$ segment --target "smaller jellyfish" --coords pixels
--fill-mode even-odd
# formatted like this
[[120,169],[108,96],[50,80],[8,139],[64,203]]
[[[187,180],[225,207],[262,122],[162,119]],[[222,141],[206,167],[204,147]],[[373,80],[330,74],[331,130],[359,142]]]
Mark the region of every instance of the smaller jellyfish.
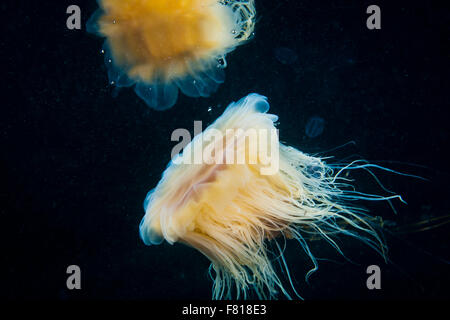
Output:
[[224,80],[225,56],[238,46],[251,38],[253,34],[255,18],[254,0],[243,1],[239,0],[191,0],[179,1],[157,0],[98,0],[100,8],[93,14],[87,23],[88,32],[106,38],[102,49],[110,83],[118,87],[130,87],[134,85],[134,91],[149,106],[155,109],[162,110],[172,107],[177,102],[179,90],[191,97],[206,97],[214,93]]
[[306,136],[310,138],[314,138],[317,137],[322,134],[324,130],[325,120],[322,118],[318,116],[313,116],[308,119],[308,120],[306,124],[305,131]]
[[274,53],[277,60],[281,63],[286,65],[290,65],[295,63],[297,61],[298,57],[296,53],[291,49],[284,47],[279,47],[275,49],[274,48]]
[[[213,299],[224,299],[256,297],[262,299],[276,298],[280,293],[290,298],[294,295],[301,297],[294,287],[283,253],[283,241],[294,238],[315,266],[307,273],[307,277],[318,268],[318,262],[309,246],[310,241],[322,239],[342,254],[337,238],[345,235],[364,242],[384,256],[386,247],[382,237],[372,224],[372,217],[364,210],[358,208],[354,202],[361,200],[390,200],[396,198],[401,200],[400,196],[393,194],[386,196],[363,193],[355,190],[346,174],[357,169],[367,171],[371,168],[381,168],[362,161],[355,161],[346,165],[335,165],[327,163],[323,159],[306,154],[296,148],[280,143],[275,125],[278,119],[276,115],[268,114],[269,106],[266,97],[252,93],[237,102],[230,104],[219,118],[183,148],[182,153],[172,159],[155,188],[149,192],[144,202],[145,214],[139,226],[140,238],[148,245],[161,243],[165,240],[171,244],[180,242],[199,250],[212,262],[210,270],[213,281]],[[192,153],[209,156],[198,162],[192,163]],[[243,161],[228,161],[228,154],[239,156],[241,152]],[[279,261],[283,278],[272,261]],[[269,158],[273,161],[267,161],[267,154],[277,155]],[[276,170],[264,171],[269,165]]]

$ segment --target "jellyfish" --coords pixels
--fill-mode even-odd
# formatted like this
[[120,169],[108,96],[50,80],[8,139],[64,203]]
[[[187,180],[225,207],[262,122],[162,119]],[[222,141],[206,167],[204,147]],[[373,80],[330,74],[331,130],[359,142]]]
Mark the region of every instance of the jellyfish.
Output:
[[281,63],[286,65],[290,65],[295,63],[298,59],[296,52],[289,48],[283,47],[279,47],[275,49],[274,48],[274,53],[277,60]]
[[306,136],[310,138],[314,138],[319,136],[323,133],[324,129],[325,120],[322,118],[318,116],[313,116],[308,119],[308,120],[306,124],[305,129]]
[[[346,172],[357,169],[368,170],[377,166],[359,160],[343,165],[326,164],[325,159],[304,153],[279,141],[277,128],[278,116],[268,113],[269,105],[267,98],[255,93],[230,104],[219,118],[198,135],[177,155],[173,157],[156,187],[148,193],[144,202],[145,214],[139,226],[140,236],[146,245],[181,242],[198,250],[211,261],[210,274],[213,280],[213,299],[244,299],[248,298],[271,299],[284,295],[289,299],[301,296],[293,285],[288,266],[283,254],[284,246],[279,241],[296,240],[314,266],[305,277],[309,277],[318,267],[318,262],[310,248],[310,242],[318,237],[341,253],[341,249],[335,240],[337,236],[346,235],[361,240],[384,256],[387,248],[382,236],[372,223],[371,214],[352,203],[361,200],[392,200],[401,196],[395,194],[383,195],[369,194],[357,191],[352,186]],[[275,263],[277,259],[281,268]]]
[[99,8],[91,17],[87,23],[87,32],[106,38],[102,49],[110,83],[118,87],[130,87],[134,85],[134,91],[149,107],[160,110],[168,109],[176,103],[179,90],[191,97],[207,97],[216,91],[220,84],[224,82],[224,69],[226,65],[226,54],[251,38],[254,30],[255,16],[254,0],[188,0],[178,1],[156,0],[98,0]]

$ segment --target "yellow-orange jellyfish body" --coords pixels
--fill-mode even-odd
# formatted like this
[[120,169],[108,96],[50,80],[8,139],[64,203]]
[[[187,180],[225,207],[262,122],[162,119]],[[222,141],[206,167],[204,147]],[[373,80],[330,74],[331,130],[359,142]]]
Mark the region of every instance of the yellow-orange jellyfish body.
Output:
[[224,80],[225,55],[237,46],[251,37],[254,27],[255,9],[253,0],[233,0],[229,1],[213,0],[181,0],[177,1],[159,0],[99,0],[99,8],[87,23],[87,31],[107,38],[103,49],[110,82],[119,87],[136,85],[134,90],[151,108],[166,109],[174,105],[178,96],[178,88],[187,95],[192,97],[207,96],[214,92]]
[[[277,116],[267,113],[269,105],[265,97],[252,93],[236,103],[232,103],[220,117],[185,147],[182,154],[172,160],[158,184],[148,195],[144,203],[146,213],[140,224],[140,236],[146,244],[158,244],[165,240],[170,243],[181,242],[199,250],[211,260],[215,274],[213,299],[248,297],[248,291],[254,291],[259,298],[275,298],[280,291],[290,298],[271,262],[269,245],[277,245],[290,282],[290,277],[277,238],[297,239],[314,264],[316,270],[317,263],[308,246],[308,239],[312,236],[321,236],[340,251],[333,239],[334,235],[343,234],[350,235],[362,240],[384,254],[384,243],[372,227],[367,217],[361,210],[345,204],[348,200],[371,199],[378,200],[395,198],[400,196],[385,197],[360,193],[347,185],[348,179],[339,178],[344,171],[359,168],[357,163],[341,167],[327,165],[322,159],[307,155],[274,139],[269,138],[274,130]],[[245,162],[222,160],[230,149],[237,152],[244,150]],[[203,163],[188,162],[199,151],[203,151]],[[251,132],[258,132],[258,149],[251,146]],[[212,163],[207,155],[218,156]],[[224,152],[216,152],[218,144]],[[263,156],[271,154],[268,162]],[[235,138],[228,139],[231,131]],[[263,170],[270,167],[276,170]]]

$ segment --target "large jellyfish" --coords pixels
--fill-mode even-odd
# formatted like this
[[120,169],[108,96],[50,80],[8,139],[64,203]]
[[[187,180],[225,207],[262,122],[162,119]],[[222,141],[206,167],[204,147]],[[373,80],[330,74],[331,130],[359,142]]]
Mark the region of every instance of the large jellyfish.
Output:
[[[347,235],[363,241],[384,256],[386,248],[383,239],[373,226],[371,216],[365,211],[351,203],[357,200],[389,200],[402,197],[394,194],[385,196],[368,194],[356,191],[350,184],[346,171],[356,169],[368,170],[377,166],[358,161],[343,166],[327,164],[324,159],[308,155],[279,141],[275,126],[278,116],[267,113],[269,106],[266,98],[257,94],[251,94],[235,103],[231,103],[220,117],[187,145],[180,154],[172,159],[157,186],[149,192],[144,202],[145,214],[140,225],[140,235],[145,244],[158,244],[165,240],[170,243],[179,242],[186,244],[202,252],[211,262],[211,274],[214,280],[213,299],[248,298],[250,293],[261,299],[276,298],[280,293],[291,299],[294,294],[300,297],[293,285],[280,240],[296,239],[313,263],[314,267],[307,275],[316,270],[318,265],[309,245],[311,239],[323,238],[342,254],[334,237],[342,235]],[[284,275],[274,266],[274,254],[278,254]]]
[[170,108],[176,103],[179,89],[185,94],[192,97],[206,97],[215,92],[220,84],[224,81],[225,56],[236,47],[252,37],[255,19],[254,0],[185,0],[179,1],[157,0],[98,0],[100,8],[92,15],[87,24],[87,31],[106,38],[103,48],[110,83],[118,87],[127,87],[135,85],[134,90],[150,107],[160,110]]

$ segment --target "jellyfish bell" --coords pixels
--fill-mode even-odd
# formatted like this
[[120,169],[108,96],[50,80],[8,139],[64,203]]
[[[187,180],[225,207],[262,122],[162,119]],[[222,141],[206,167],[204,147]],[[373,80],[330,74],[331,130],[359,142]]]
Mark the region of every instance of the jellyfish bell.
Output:
[[[147,197],[144,204],[145,214],[140,225],[140,235],[145,244],[157,244],[165,240],[170,243],[181,242],[198,250],[210,259],[214,276],[213,299],[247,298],[251,292],[261,299],[275,298],[280,292],[290,298],[294,294],[300,297],[292,284],[288,268],[283,256],[283,251],[278,243],[279,239],[296,239],[315,266],[306,276],[317,269],[317,262],[309,247],[308,240],[319,236],[341,252],[333,237],[343,234],[352,236],[363,241],[381,253],[385,254],[385,245],[380,236],[371,225],[369,215],[348,202],[354,200],[389,200],[400,196],[380,196],[357,192],[348,183],[348,177],[342,177],[346,171],[360,168],[369,169],[358,162],[351,163],[345,166],[334,166],[326,163],[323,159],[306,154],[277,140],[258,137],[258,142],[262,140],[266,143],[258,144],[258,148],[253,148],[245,134],[252,129],[272,131],[279,117],[268,113],[269,105],[266,98],[257,94],[251,94],[237,102],[230,104],[221,116],[202,133],[206,137],[210,131],[221,132],[226,138],[228,129],[243,129],[233,143],[225,139],[204,139],[199,135],[185,147],[180,157],[185,158],[200,150],[210,150],[211,144],[222,147],[221,156],[213,163],[196,163],[171,160],[160,181]],[[273,149],[278,149],[278,156],[271,160],[277,163],[277,169],[265,174],[263,170],[267,166],[261,154]],[[242,163],[223,161],[223,156],[231,147],[237,152],[243,150],[246,161]],[[282,278],[272,263],[272,246],[278,250],[286,276]],[[286,280],[290,282],[290,290],[285,286]],[[257,150],[262,145],[263,152]]]
[[220,84],[224,82],[225,56],[236,47],[251,38],[254,29],[255,11],[253,0],[244,1],[238,0],[223,1],[219,0],[194,0],[178,1],[156,0],[97,0],[100,8],[92,15],[87,24],[87,31],[106,38],[102,51],[105,56],[105,62],[111,84],[127,87],[135,85],[134,89],[137,95],[145,101],[148,106],[160,110],[170,108],[176,103],[179,90],[190,97],[206,97],[215,92]]
[[[144,209],[148,212],[156,211],[164,214],[155,215],[151,214],[145,216],[141,223],[141,237],[147,245],[161,243],[161,237],[172,243],[180,240],[180,235],[184,235],[184,229],[188,226],[187,221],[191,218],[195,218],[195,210],[189,205],[184,205],[194,199],[199,199],[207,193],[207,197],[215,197],[214,206],[224,206],[228,200],[222,195],[213,193],[222,190],[229,190],[235,176],[241,173],[246,174],[246,167],[250,167],[263,175],[273,173],[268,169],[276,168],[278,164],[276,142],[274,138],[276,131],[272,123],[278,119],[275,115],[265,114],[269,106],[265,97],[255,94],[251,94],[237,102],[229,105],[224,114],[200,134],[196,136],[192,142],[183,149],[183,153],[173,158],[167,167],[158,186],[149,192],[144,202]],[[270,137],[262,134],[259,138],[275,145],[273,148],[265,146],[261,141],[250,141],[254,129],[268,129]],[[168,221],[160,221],[167,218],[176,223],[167,228],[161,228],[161,224],[167,225]],[[261,155],[255,155],[254,143],[261,147]],[[174,189],[174,183],[179,187]],[[250,160],[248,164],[244,160]],[[237,131],[231,132],[232,128]]]

